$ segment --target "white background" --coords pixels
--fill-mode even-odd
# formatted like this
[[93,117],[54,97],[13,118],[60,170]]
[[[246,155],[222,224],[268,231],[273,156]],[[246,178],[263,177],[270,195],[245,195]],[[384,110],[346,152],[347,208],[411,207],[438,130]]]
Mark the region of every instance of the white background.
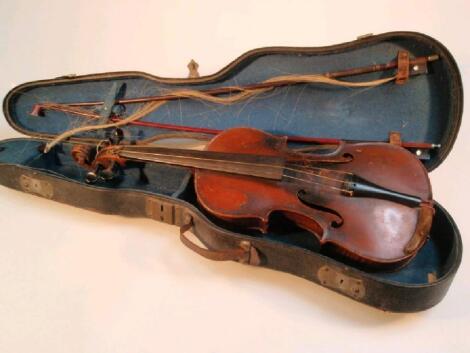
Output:
[[[199,256],[179,244],[176,228],[152,221],[100,215],[0,187],[0,352],[291,352],[408,352],[470,352],[470,263],[466,256],[445,300],[433,309],[418,314],[390,314],[362,305],[294,276],[232,263],[213,263]],[[193,58],[199,62],[201,74],[212,74],[249,49],[265,46],[321,46],[352,40],[358,35],[398,30],[413,30],[428,34],[443,42],[456,57],[465,83],[470,80],[469,23],[470,7],[466,1],[351,1],[341,3],[334,1],[215,1],[199,2],[163,1],[2,1],[0,7],[0,96],[19,83],[73,73],[81,74],[110,71],[139,70],[167,77],[186,77],[188,61]],[[450,211],[460,228],[466,246],[470,235],[469,196],[470,118],[464,115],[460,135],[450,156],[431,176],[435,198]],[[0,139],[20,136],[1,119]]]

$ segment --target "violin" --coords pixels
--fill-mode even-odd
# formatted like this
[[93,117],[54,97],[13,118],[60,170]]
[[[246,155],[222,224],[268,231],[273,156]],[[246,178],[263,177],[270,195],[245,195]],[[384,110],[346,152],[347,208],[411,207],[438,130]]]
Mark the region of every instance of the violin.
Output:
[[194,187],[199,205],[209,214],[220,220],[251,231],[268,232],[271,215],[280,213],[316,238],[321,246],[348,259],[372,268],[398,268],[413,258],[426,241],[432,222],[434,212],[431,187],[427,172],[414,154],[399,146],[378,142],[356,143],[341,143],[335,150],[328,153],[306,153],[289,149],[286,138],[273,135],[253,128],[241,127],[226,130],[215,136],[203,150],[176,149],[143,145],[111,145],[103,147],[93,155],[83,146],[74,147],[72,154],[76,161],[91,170],[100,170],[103,175],[109,175],[116,166],[124,167],[128,161],[153,162],[193,168]]

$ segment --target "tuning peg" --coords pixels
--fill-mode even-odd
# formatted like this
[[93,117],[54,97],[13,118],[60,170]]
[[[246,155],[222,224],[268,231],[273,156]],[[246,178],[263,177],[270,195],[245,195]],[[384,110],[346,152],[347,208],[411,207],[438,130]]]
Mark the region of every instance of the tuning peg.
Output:
[[99,178],[96,172],[91,171],[86,174],[85,181],[88,184],[93,184],[97,182]]
[[113,145],[117,145],[122,141],[124,137],[124,133],[122,129],[118,128],[115,128],[111,133],[109,137],[109,142]]
[[85,182],[88,184],[93,184],[99,181],[103,181],[108,182],[114,180],[116,177],[117,169],[117,165],[113,162],[106,168],[105,169],[102,165],[98,165],[95,170],[96,171],[92,171],[88,172],[85,178]]
[[105,169],[103,169],[100,173],[100,177],[105,181],[109,181],[113,180],[116,176],[116,167],[115,163],[111,163],[109,167]]

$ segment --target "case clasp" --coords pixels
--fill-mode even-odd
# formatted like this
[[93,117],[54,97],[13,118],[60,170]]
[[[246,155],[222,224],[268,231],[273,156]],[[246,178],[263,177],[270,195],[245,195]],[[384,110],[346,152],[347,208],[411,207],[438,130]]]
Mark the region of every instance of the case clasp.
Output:
[[41,180],[25,175],[21,175],[19,179],[20,186],[23,191],[29,193],[38,195],[48,199],[51,199],[53,196],[53,188],[52,184],[46,181]]
[[152,198],[150,197],[145,199],[145,210],[147,217],[159,221],[172,225],[181,225],[183,217],[182,213],[182,208],[175,205],[170,202],[165,202],[158,199]]
[[338,291],[357,300],[362,298],[365,296],[366,290],[363,281],[359,279],[348,276],[336,270],[329,266],[325,265],[320,268],[317,273],[317,277],[321,284],[325,286]]

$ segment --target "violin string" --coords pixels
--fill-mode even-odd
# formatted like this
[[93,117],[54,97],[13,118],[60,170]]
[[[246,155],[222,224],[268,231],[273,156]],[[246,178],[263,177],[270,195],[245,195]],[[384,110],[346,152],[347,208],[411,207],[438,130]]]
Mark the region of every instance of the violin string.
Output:
[[[341,182],[345,181],[344,180],[335,178],[328,176],[322,175],[318,173],[306,171],[301,169],[288,167],[284,167],[285,170],[293,171],[299,173],[301,173],[309,175],[326,179]],[[352,173],[340,171],[333,170],[325,168],[316,168],[317,169],[321,171],[325,171],[334,172],[340,173],[340,174],[352,176]],[[312,170],[315,169],[315,168],[312,168]]]
[[329,188],[342,192],[346,193],[350,196],[354,195],[353,194],[352,191],[339,187],[327,184],[326,183],[316,182],[302,178],[299,178],[291,176],[284,174],[283,176],[287,178],[293,179],[299,181],[309,184],[311,184],[320,185],[320,186]]
[[[323,175],[319,174],[300,171],[300,173],[302,173],[313,177],[320,178],[327,180],[332,180],[330,181],[342,183],[345,181],[340,179],[339,179]],[[294,169],[289,168],[285,168],[285,170],[299,172]],[[309,181],[309,179],[305,178],[301,178],[305,180],[305,181]]]
[[327,171],[345,175],[347,174],[349,175],[353,175],[353,173],[340,170],[331,169],[327,168],[318,167],[310,166],[298,166],[290,164],[288,165],[292,165],[292,168],[295,168],[296,171],[303,171],[308,170],[308,171],[312,170]]
[[[318,181],[314,181],[304,178],[300,178],[288,175],[283,172],[282,176],[287,178],[292,179],[303,182],[307,184],[311,184],[318,185],[329,188],[346,193],[352,195],[351,191],[343,188],[322,182]],[[282,168],[284,170],[288,170],[302,173],[313,176],[319,178],[330,180],[337,183],[343,184],[344,180],[334,178],[322,175],[315,173],[304,171],[294,168],[282,166],[272,165],[267,164],[266,166],[278,168]],[[224,162],[224,160],[218,160],[206,158],[191,157],[185,156],[184,158],[215,161]],[[251,165],[262,166],[263,164],[259,163],[241,162],[237,162],[247,165]],[[150,153],[140,152],[139,154],[144,157],[148,155],[151,156],[155,154]],[[232,163],[238,163],[235,161],[229,161]],[[328,169],[322,168],[318,168],[322,170],[326,170]],[[340,171],[334,171],[337,172],[342,172]],[[137,156],[133,158],[138,158]],[[346,174],[351,174],[350,172]]]
[[[285,170],[288,170],[309,175],[319,178],[330,180],[341,183],[343,183],[344,180],[339,179],[323,175],[316,173],[303,170],[299,168],[293,168],[291,167],[274,165],[258,163],[244,162],[230,161],[230,163],[258,166],[264,166],[278,168]],[[199,160],[203,160],[217,162],[226,162],[225,160],[221,160],[215,159],[205,158],[189,156],[178,156],[186,159]],[[351,175],[351,173],[340,171],[333,170],[325,168],[312,167],[311,169],[314,170],[326,171],[340,173],[346,175],[346,174]],[[145,152],[137,152],[143,157],[156,155],[155,153]],[[302,180],[306,182],[310,182],[310,180],[303,178]],[[139,158],[136,155],[135,158]]]
[[[324,171],[331,172],[344,175],[348,175],[352,176],[354,173],[349,172],[331,169],[319,167],[308,166],[304,166],[298,167],[290,163],[291,167],[287,166],[283,166],[269,165],[269,164],[265,166],[268,166],[282,168],[286,170],[290,170],[296,172],[303,173],[319,177],[338,181],[342,181],[342,180],[329,177],[312,172],[313,171],[317,171],[321,172]],[[143,149],[148,148],[148,146],[142,145],[132,145],[132,149],[137,149],[141,148]],[[262,163],[257,163],[243,162],[243,164],[250,164],[258,166],[262,166]],[[205,158],[197,157],[184,156],[185,158],[189,158],[203,160]],[[118,150],[125,149],[126,146],[112,146]],[[145,155],[149,155],[153,152],[138,152],[141,154]],[[223,163],[227,161],[221,160],[216,160]],[[214,159],[206,159],[208,160],[217,161]],[[229,161],[235,163],[237,161]]]

